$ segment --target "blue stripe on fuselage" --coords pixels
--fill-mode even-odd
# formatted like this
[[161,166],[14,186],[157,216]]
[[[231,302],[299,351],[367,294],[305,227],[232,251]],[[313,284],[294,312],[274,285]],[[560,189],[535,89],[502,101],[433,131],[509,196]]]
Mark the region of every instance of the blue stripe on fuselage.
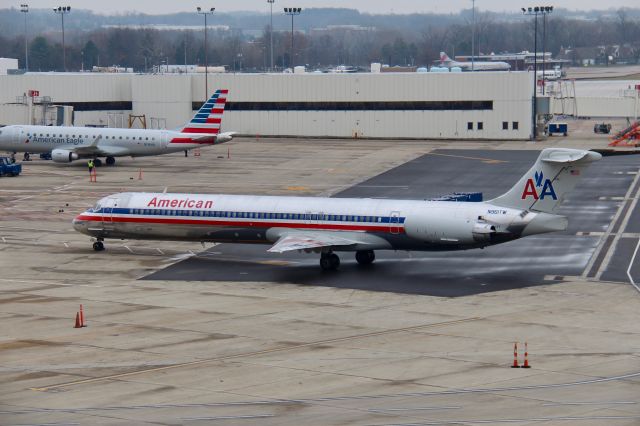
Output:
[[406,217],[393,217],[393,223],[391,216],[349,215],[323,214],[320,219],[317,214],[308,215],[303,213],[281,213],[259,212],[216,211],[202,210],[168,209],[161,209],[153,208],[141,209],[119,208],[107,209],[103,208],[98,210],[86,210],[89,212],[105,214],[111,214],[144,216],[210,217],[230,219],[278,220],[318,221],[331,222],[338,222],[354,224],[359,223],[386,224],[404,224]]

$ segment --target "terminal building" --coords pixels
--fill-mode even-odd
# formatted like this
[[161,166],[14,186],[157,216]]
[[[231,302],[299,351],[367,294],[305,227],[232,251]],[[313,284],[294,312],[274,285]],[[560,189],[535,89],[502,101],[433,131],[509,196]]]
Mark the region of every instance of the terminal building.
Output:
[[[224,87],[230,91],[223,123],[224,131],[235,131],[244,135],[313,137],[475,140],[528,140],[532,133],[532,106],[533,86],[530,74],[525,72],[479,72],[473,73],[365,73],[324,74],[318,73],[294,74],[208,74],[208,92]],[[112,120],[113,117],[145,116],[148,127],[175,128],[187,123],[205,99],[205,74],[63,73],[28,73],[20,75],[0,75],[0,124],[39,124],[125,127],[130,120]]]

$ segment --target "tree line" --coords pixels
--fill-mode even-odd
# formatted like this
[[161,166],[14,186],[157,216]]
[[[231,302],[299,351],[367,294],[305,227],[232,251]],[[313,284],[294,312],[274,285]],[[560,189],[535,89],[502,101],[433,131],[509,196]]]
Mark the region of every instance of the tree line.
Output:
[[[380,62],[391,65],[431,65],[438,59],[440,51],[445,51],[451,56],[471,53],[472,22],[467,13],[449,16],[446,26],[442,22],[424,18],[423,26],[416,23],[421,15],[410,15],[401,18],[413,22],[408,26],[394,26],[389,23],[371,26],[312,28],[294,33],[292,57],[290,32],[281,30],[273,32],[274,63],[277,69],[306,64],[310,69],[321,69],[342,64],[366,67],[372,62]],[[129,27],[98,28],[83,30],[71,27],[65,34],[66,44],[66,61],[68,70],[90,69],[94,66],[113,66],[130,67],[139,72],[149,72],[160,64],[204,64],[205,52],[202,30],[159,30],[152,27],[133,28]],[[549,15],[546,20],[546,50],[556,55],[563,49],[617,45],[626,46],[627,62],[637,63],[640,59],[640,17],[635,13],[622,9],[614,13],[592,19]],[[240,28],[209,30],[208,35],[207,57],[209,65],[226,65],[230,71],[262,71],[270,67],[270,30],[265,26],[255,35],[249,36]],[[476,13],[476,53],[533,51],[533,18],[500,19],[494,13]],[[60,32],[49,31],[44,33],[30,32],[27,37],[29,48],[29,67],[31,71],[63,70],[63,51]],[[0,57],[11,57],[20,59],[20,67],[24,66],[24,33],[0,34]],[[543,22],[538,18],[538,46],[541,51]]]

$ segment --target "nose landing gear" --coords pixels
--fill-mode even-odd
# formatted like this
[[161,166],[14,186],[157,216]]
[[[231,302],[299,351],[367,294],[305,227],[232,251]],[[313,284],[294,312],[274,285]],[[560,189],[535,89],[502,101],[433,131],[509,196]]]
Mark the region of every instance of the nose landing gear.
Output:
[[104,246],[103,239],[98,239],[97,241],[93,243],[93,249],[98,252],[101,251],[105,250]]

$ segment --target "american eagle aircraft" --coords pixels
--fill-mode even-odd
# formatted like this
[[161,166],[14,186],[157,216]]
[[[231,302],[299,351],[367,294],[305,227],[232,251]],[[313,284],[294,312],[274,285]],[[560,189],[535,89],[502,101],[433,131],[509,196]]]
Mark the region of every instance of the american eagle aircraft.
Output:
[[26,125],[13,125],[0,128],[0,150],[12,152],[39,153],[51,153],[52,160],[62,163],[67,163],[80,159],[93,158],[96,166],[102,165],[99,157],[106,157],[106,165],[115,165],[115,157],[129,156],[133,157],[158,155],[177,152],[227,142],[232,139],[234,132],[220,133],[221,123],[227,96],[229,90],[217,90],[195,115],[192,120],[177,131],[164,130],[46,126]]
[[95,251],[104,250],[104,239],[178,240],[182,241],[271,244],[268,251],[279,253],[296,250],[320,253],[320,268],[327,270],[337,269],[341,261],[335,252],[354,252],[358,264],[371,264],[375,258],[374,250],[408,250],[431,251],[460,250],[485,247],[537,234],[565,230],[568,224],[567,218],[553,213],[567,192],[573,189],[585,167],[601,158],[600,154],[591,151],[557,148],[549,148],[542,151],[532,168],[505,194],[486,202],[469,202],[303,197],[150,193],[119,193],[102,198],[96,205],[77,216],[73,221],[75,230],[93,237]]

